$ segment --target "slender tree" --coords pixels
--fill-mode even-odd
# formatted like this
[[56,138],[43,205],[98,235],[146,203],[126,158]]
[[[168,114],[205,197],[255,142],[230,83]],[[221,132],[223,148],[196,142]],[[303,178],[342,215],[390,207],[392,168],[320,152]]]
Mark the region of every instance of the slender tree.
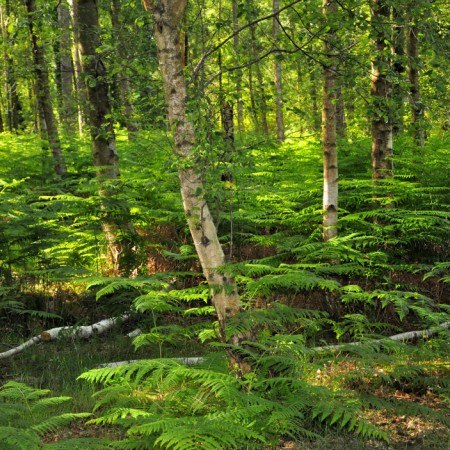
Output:
[[405,19],[404,2],[398,2],[392,6],[392,40],[393,68],[395,76],[393,87],[393,105],[394,109],[393,116],[393,133],[396,134],[403,132],[404,126],[403,120],[404,108],[404,93],[403,82],[406,69],[404,64],[405,52]]
[[[244,130],[244,103],[242,97],[242,70],[238,69],[235,76],[236,82],[237,115],[238,130],[241,134]],[[233,43],[237,61],[238,61],[241,54],[241,41],[239,33],[236,33],[240,26],[238,17],[239,11],[239,4],[238,0],[232,0],[233,29],[233,31],[235,34],[233,38]]]
[[72,49],[73,45],[71,31],[72,27],[72,23],[68,1],[60,0],[57,6],[57,11],[59,31],[58,71],[60,83],[60,118],[63,125],[67,130],[72,131],[76,122],[76,112],[77,108],[74,96],[74,70],[72,56]]
[[[115,136],[112,122],[109,89],[106,68],[103,62],[101,54],[98,50],[100,46],[100,35],[98,10],[96,0],[75,0],[74,4],[78,15],[79,32],[78,41],[80,45],[81,61],[83,73],[88,80],[89,122],[92,142],[93,158],[94,165],[97,169],[97,174],[100,185],[99,190],[103,210],[102,225],[108,245],[108,263],[114,274],[122,273],[124,269],[124,261],[129,263],[131,248],[121,234],[131,231],[127,212],[123,213],[124,217],[120,219],[117,208],[110,207],[119,192],[119,158],[116,148]],[[124,211],[127,208],[118,208]]]
[[14,46],[14,41],[10,35],[9,26],[11,22],[11,7],[10,0],[5,0],[5,7],[0,3],[0,21],[2,33],[2,46],[4,70],[5,90],[7,114],[6,115],[6,120],[9,131],[17,131],[21,128],[23,120],[22,115],[22,106],[17,88],[17,84],[14,71],[15,64],[12,54],[12,49]]
[[88,120],[89,114],[88,108],[87,89],[85,82],[82,76],[82,69],[79,38],[78,7],[78,2],[74,0],[68,0],[71,7],[71,14],[73,26],[73,31],[72,35],[73,39],[72,56],[74,65],[75,87],[77,103],[78,130],[80,135],[82,135],[84,126]]
[[114,36],[115,44],[120,66],[120,70],[118,70],[116,78],[119,89],[122,110],[125,126],[128,132],[128,138],[131,140],[135,138],[137,130],[137,126],[134,120],[134,109],[131,100],[131,89],[129,77],[126,68],[127,55],[126,40],[129,36],[125,36],[121,23],[121,0],[111,0],[111,4],[110,13]]
[[[285,130],[283,112],[283,90],[282,69],[281,53],[275,53],[274,74],[274,80],[276,100],[276,114],[277,134],[277,138],[280,143],[285,140]],[[278,13],[280,8],[279,4],[279,0],[273,0],[273,13],[275,14],[273,20],[273,37],[275,48],[279,49],[280,29],[279,17]]]
[[337,10],[337,4],[336,0],[323,0],[323,13],[328,23],[328,30],[324,44],[324,51],[326,58],[323,69],[322,143],[323,149],[323,208],[324,212],[323,221],[323,238],[326,242],[337,235],[338,213],[338,161],[336,141],[336,81],[338,61],[337,60],[337,20],[336,16]]
[[64,176],[67,171],[64,159],[62,154],[62,150],[58,132],[57,122],[54,114],[48,73],[48,69],[46,64],[44,50],[41,44],[39,43],[35,25],[36,15],[36,7],[35,0],[26,0],[26,5],[28,16],[28,23],[31,41],[33,56],[33,66],[36,79],[36,83],[37,103],[45,122],[46,132],[53,158],[55,172],[60,176]]
[[371,0],[372,26],[372,30],[375,52],[372,62],[371,85],[372,107],[372,178],[375,180],[393,176],[393,133],[391,100],[392,102],[392,84],[389,78],[390,66],[390,9],[385,0]]
[[408,59],[407,74],[410,86],[409,91],[409,96],[412,113],[413,134],[415,143],[419,147],[423,147],[425,142],[424,117],[424,106],[421,100],[419,81],[419,30],[417,14],[418,9],[416,0],[413,0],[409,9],[409,17],[407,31],[407,55]]
[[[214,305],[218,318],[222,337],[225,341],[225,330],[227,321],[241,309],[241,304],[234,279],[226,274],[220,273],[217,269],[225,264],[225,257],[205,196],[205,187],[203,183],[200,169],[197,164],[194,151],[195,139],[194,125],[189,119],[187,113],[187,96],[186,83],[182,67],[182,56],[180,50],[180,23],[186,7],[187,0],[161,0],[157,1],[143,0],[145,8],[152,13],[154,21],[154,34],[157,46],[160,69],[161,70],[169,119],[174,135],[175,152],[180,162],[179,177],[183,204],[192,238],[206,279],[210,286]],[[233,351],[229,351],[230,363],[245,372],[248,368]],[[238,345],[244,336],[232,336],[231,343]]]
[[253,24],[250,28],[251,46],[252,56],[255,61],[253,65],[256,76],[257,82],[257,90],[258,94],[256,102],[257,108],[255,109],[259,109],[261,121],[261,125],[262,131],[265,135],[269,135],[269,129],[267,117],[268,110],[265,91],[263,74],[261,67],[261,62],[259,59],[260,46],[257,40],[255,27]]

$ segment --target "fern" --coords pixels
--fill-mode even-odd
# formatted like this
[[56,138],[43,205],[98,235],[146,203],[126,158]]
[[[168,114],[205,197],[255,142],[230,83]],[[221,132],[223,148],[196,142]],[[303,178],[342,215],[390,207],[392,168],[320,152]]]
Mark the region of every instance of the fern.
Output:
[[55,413],[61,405],[71,400],[71,397],[48,397],[51,391],[44,389],[37,389],[18,382],[10,381],[0,388],[0,447],[6,450],[19,448],[28,449],[38,449],[43,447],[41,438],[59,428],[67,425],[75,420],[90,417],[91,413]]

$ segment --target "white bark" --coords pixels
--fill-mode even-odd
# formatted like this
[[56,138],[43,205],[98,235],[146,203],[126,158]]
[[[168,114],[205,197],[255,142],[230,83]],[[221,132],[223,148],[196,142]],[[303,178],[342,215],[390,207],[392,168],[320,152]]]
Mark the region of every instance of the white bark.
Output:
[[125,321],[130,318],[130,315],[126,314],[118,317],[105,319],[92,325],[73,327],[69,326],[59,327],[44,331],[39,335],[32,338],[20,345],[7,351],[0,353],[0,359],[5,359],[21,352],[27,348],[42,341],[46,342],[57,339],[58,337],[75,338],[89,338],[95,334],[102,334],[108,331],[116,324],[121,321]]
[[159,63],[162,76],[169,120],[173,130],[175,146],[175,152],[179,158],[180,163],[179,178],[184,210],[197,253],[205,276],[211,289],[213,301],[218,317],[222,333],[224,333],[225,323],[228,318],[240,311],[241,305],[240,300],[233,277],[218,273],[217,269],[225,264],[225,256],[217,235],[217,231],[205,197],[205,189],[202,178],[202,168],[198,166],[195,150],[195,137],[194,126],[187,114],[187,93],[186,82],[182,65],[182,57],[180,49],[180,23],[186,7],[186,0],[162,0],[156,3],[148,0],[143,0],[145,8],[152,14],[154,21],[154,35],[158,51]]
[[322,346],[318,347],[314,347],[312,350],[318,351],[329,350],[343,350],[351,346],[357,346],[367,344],[372,344],[383,343],[389,341],[400,341],[402,342],[418,338],[427,338],[432,336],[443,330],[450,328],[450,320],[449,322],[445,322],[435,327],[429,329],[406,332],[395,335],[388,337],[372,340],[365,342],[355,342],[333,345]]

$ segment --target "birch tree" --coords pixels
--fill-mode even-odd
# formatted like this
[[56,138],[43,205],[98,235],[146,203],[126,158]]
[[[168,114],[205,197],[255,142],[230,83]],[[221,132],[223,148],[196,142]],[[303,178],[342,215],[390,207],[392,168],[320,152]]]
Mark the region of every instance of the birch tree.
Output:
[[323,168],[323,208],[324,212],[323,221],[323,238],[326,242],[337,235],[338,209],[338,162],[336,142],[336,76],[337,72],[336,35],[336,20],[337,4],[335,0],[323,0],[323,13],[329,24],[327,35],[324,41],[324,51],[326,58],[323,69],[323,91],[322,124]]
[[[152,14],[154,22],[154,35],[157,45],[159,64],[163,81],[168,117],[174,136],[174,149],[179,161],[179,176],[181,193],[184,209],[189,227],[204,275],[210,287],[213,302],[218,318],[222,340],[226,342],[226,322],[241,310],[241,302],[234,279],[230,276],[219,272],[218,269],[225,264],[225,256],[219,240],[206,198],[205,188],[195,154],[195,146],[196,142],[194,126],[188,115],[187,106],[187,87],[182,65],[182,56],[180,48],[180,24],[186,8],[187,0],[143,0],[145,9]],[[249,368],[234,351],[228,350],[230,364],[241,371],[245,371]],[[244,336],[232,336],[228,341],[234,345],[239,345]]]

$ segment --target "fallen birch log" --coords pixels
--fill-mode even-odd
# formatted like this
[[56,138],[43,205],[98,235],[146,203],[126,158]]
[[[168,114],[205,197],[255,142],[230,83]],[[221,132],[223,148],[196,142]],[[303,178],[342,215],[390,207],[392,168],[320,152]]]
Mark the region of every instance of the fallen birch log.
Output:
[[441,331],[450,328],[450,322],[444,322],[444,323],[426,330],[421,330],[406,332],[383,338],[377,339],[372,340],[364,342],[353,342],[341,344],[331,345],[316,347],[311,349],[315,351],[332,350],[334,351],[337,350],[345,349],[350,346],[357,346],[367,344],[374,344],[387,342],[392,341],[407,341],[418,338],[426,338],[436,334]]
[[0,359],[4,359],[19,353],[31,346],[36,344],[41,341],[46,342],[54,340],[61,336],[68,338],[89,338],[95,334],[102,334],[111,329],[116,323],[127,320],[131,317],[128,313],[118,317],[105,319],[92,325],[82,326],[69,326],[59,327],[44,331],[39,335],[32,338],[18,346],[4,352],[0,353]]

